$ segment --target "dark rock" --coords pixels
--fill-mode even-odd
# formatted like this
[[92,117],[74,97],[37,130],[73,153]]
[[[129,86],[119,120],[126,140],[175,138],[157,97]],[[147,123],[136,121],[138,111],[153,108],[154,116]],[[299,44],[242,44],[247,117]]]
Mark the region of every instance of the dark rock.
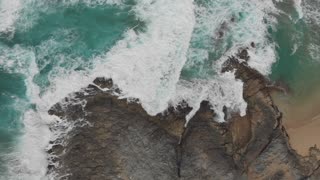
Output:
[[254,42],[251,42],[250,45],[252,48],[255,48],[256,46]]
[[218,33],[218,38],[222,38],[224,36],[224,32],[220,31]]
[[218,123],[213,120],[214,114],[210,109],[207,102],[203,102],[200,109],[194,117],[189,123],[184,134],[182,143],[181,144],[182,153],[180,171],[182,179],[191,179],[189,180],[198,179],[215,179],[213,178],[222,179],[236,179],[241,176],[241,171],[236,168],[231,154],[227,154],[230,153],[227,149],[226,144],[232,144],[231,140],[231,136],[227,133],[225,136],[221,135],[221,132],[228,131],[223,125]]
[[113,83],[112,79],[108,79],[101,77],[97,78],[93,81],[93,83],[102,88],[107,88],[111,89],[113,87]]
[[[281,114],[273,103],[268,87],[269,81],[255,70],[249,68],[246,61],[239,62],[237,58],[248,59],[248,54],[246,50],[242,50],[236,57],[231,57],[224,65],[223,72],[230,71],[235,71],[235,77],[244,81],[244,98],[248,104],[247,114],[243,117],[224,108],[224,112],[229,114],[226,123],[218,123],[213,120],[214,114],[208,102],[202,102],[199,110],[185,128],[185,117],[192,109],[184,101],[177,108],[169,107],[166,112],[153,116],[149,116],[137,101],[129,102],[125,99],[118,99],[114,93],[114,85],[111,80],[97,79],[94,83],[102,88],[106,87],[113,90],[105,92],[94,86],[90,86],[76,95],[74,99],[67,99],[62,103],[55,105],[48,113],[59,116],[66,121],[76,122],[83,118],[87,123],[87,125],[79,123],[68,135],[56,141],[64,141],[65,146],[54,146],[48,152],[56,157],[54,162],[58,162],[59,166],[48,166],[49,172],[55,171],[63,179],[79,180],[94,179],[100,180],[109,179],[131,179],[135,180],[146,179],[150,180],[199,179],[217,180],[266,179],[301,179],[305,178],[319,179],[320,175],[317,157],[320,157],[317,148],[313,149],[310,157],[301,157],[294,152],[288,144],[288,138],[281,121]],[[83,101],[87,102],[85,107],[78,104]]]
[[240,51],[239,52],[237,56],[241,59],[248,61],[249,59],[249,57],[247,49],[244,49]]
[[235,116],[230,123],[233,137],[233,143],[235,147],[235,151],[234,154],[240,154],[240,156],[236,155],[234,159],[237,165],[245,170],[247,175],[248,179],[273,179],[277,178],[288,179],[300,179],[305,177],[317,167],[316,165],[310,165],[310,163],[319,164],[315,159],[305,158],[300,157],[288,144],[288,138],[284,128],[281,123],[281,114],[273,103],[267,85],[269,81],[256,71],[248,67],[246,62],[239,63],[236,58],[230,58],[225,64],[223,72],[232,70],[236,70],[235,75],[244,82],[244,98],[248,104],[247,113],[245,117]]

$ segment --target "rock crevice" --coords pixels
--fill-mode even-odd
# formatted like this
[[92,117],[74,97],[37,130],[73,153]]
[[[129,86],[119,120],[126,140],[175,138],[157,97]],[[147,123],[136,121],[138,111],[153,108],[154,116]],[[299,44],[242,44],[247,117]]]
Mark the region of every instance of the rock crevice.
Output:
[[[245,61],[238,61],[239,55],[225,62],[223,72],[234,71],[236,77],[244,82],[244,92],[243,96],[248,105],[246,116],[242,117],[238,114],[225,110],[228,115],[225,123],[218,123],[213,120],[214,114],[208,102],[202,102],[199,110],[185,128],[185,117],[192,109],[182,102],[180,106],[175,108],[171,107],[164,113],[153,116],[149,116],[137,101],[129,101],[125,99],[118,99],[117,94],[121,92],[109,79],[97,78],[92,85],[62,102],[55,105],[49,112],[77,126],[52,144],[58,144],[48,151],[54,157],[50,160],[55,163],[50,165],[48,169],[49,174],[55,172],[57,178],[75,180],[134,179],[167,180],[184,179],[189,180],[200,179],[227,179],[299,179],[310,178],[316,179],[320,177],[318,157],[318,151],[314,150],[310,157],[301,157],[292,150],[288,143],[288,137],[281,122],[281,115],[271,98],[270,93],[269,82],[258,72],[250,68]],[[241,52],[242,59],[249,59],[246,54]],[[87,102],[82,104],[73,102]]]

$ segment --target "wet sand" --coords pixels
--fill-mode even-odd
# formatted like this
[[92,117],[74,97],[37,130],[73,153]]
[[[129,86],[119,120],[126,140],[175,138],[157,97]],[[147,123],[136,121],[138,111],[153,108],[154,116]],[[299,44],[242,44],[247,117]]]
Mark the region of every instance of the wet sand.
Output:
[[272,95],[275,103],[283,114],[283,122],[288,134],[290,138],[290,143],[293,149],[294,149],[301,155],[306,157],[309,153],[309,148],[316,146],[320,149],[320,87],[319,87],[308,95],[302,98],[290,97],[290,95],[286,95],[275,93]]

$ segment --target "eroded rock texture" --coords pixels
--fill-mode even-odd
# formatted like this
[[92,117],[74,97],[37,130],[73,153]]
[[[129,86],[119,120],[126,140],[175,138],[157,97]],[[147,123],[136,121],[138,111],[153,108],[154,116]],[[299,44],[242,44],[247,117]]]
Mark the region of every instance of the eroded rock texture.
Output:
[[[65,136],[51,143],[57,144],[48,152],[56,157],[51,160],[57,165],[49,165],[48,172],[57,172],[57,178],[63,179],[80,180],[130,179],[137,180],[173,180],[177,179],[194,180],[211,180],[272,179],[276,180],[285,179],[320,179],[318,158],[319,154],[317,149],[310,151],[310,157],[300,157],[290,148],[285,130],[281,123],[281,114],[273,103],[269,93],[268,81],[256,71],[248,67],[246,61],[240,63],[236,58],[248,59],[245,49],[238,57],[232,57],[225,63],[223,71],[235,71],[236,77],[244,81],[244,98],[248,104],[247,115],[241,118],[237,113],[226,112],[228,116],[227,123],[218,123],[213,120],[214,114],[207,102],[202,102],[200,109],[185,128],[185,116],[191,109],[184,103],[176,109],[170,108],[164,114],[160,114],[154,117],[149,116],[138,103],[117,98],[118,89],[112,84],[112,80],[106,80],[102,78],[97,78],[94,83],[98,86],[91,85],[87,88],[53,107],[48,113],[58,116],[71,123],[78,125]],[[100,90],[102,88],[110,88],[106,91]],[[87,104],[80,103],[85,100]],[[82,118],[86,121],[78,121]]]

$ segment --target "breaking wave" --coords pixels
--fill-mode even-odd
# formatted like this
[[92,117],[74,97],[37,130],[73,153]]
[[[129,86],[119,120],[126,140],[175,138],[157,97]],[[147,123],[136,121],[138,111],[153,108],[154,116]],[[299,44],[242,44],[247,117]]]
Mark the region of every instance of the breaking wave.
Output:
[[27,101],[20,118],[24,125],[21,136],[14,151],[4,155],[8,163],[7,179],[42,179],[46,177],[47,157],[45,150],[49,141],[57,138],[57,133],[49,131],[48,125],[60,121],[57,117],[49,116],[46,111],[69,94],[89,85],[97,77],[105,77],[112,78],[122,91],[119,98],[138,98],[146,111],[152,116],[162,112],[170,105],[179,105],[184,99],[193,109],[187,117],[188,121],[199,108],[201,101],[208,100],[217,116],[211,118],[220,122],[224,122],[222,109],[226,107],[242,115],[246,114],[246,103],[243,99],[243,83],[235,78],[233,72],[221,73],[222,63],[241,48],[247,48],[250,56],[249,65],[265,75],[271,74],[271,65],[276,61],[275,45],[272,41],[269,30],[275,28],[277,21],[274,15],[280,12],[272,1],[252,0],[176,0],[173,4],[171,0],[66,0],[59,1],[23,0],[2,0],[0,4],[0,38],[0,66],[7,74],[23,74],[25,83]]

